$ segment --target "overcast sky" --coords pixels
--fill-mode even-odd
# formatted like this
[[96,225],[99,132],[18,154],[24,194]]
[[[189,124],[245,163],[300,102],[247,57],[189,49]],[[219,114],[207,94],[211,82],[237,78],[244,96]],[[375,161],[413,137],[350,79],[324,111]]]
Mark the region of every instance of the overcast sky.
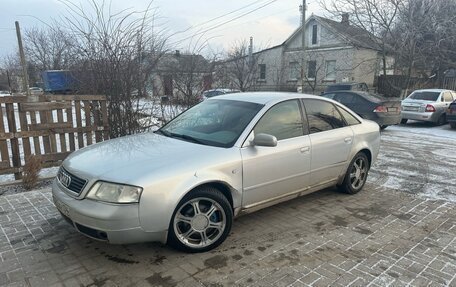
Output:
[[[162,18],[161,22],[168,30],[170,34],[187,29],[192,26],[201,25],[182,33],[178,33],[170,39],[169,43],[178,43],[183,39],[188,38],[201,31],[220,25],[204,34],[209,40],[210,47],[214,50],[218,51],[229,48],[235,41],[247,40],[250,36],[254,37],[255,46],[263,48],[281,44],[298,26],[300,21],[299,6],[302,2],[301,0],[190,0],[155,0],[152,5],[157,8]],[[17,50],[17,42],[14,27],[14,22],[19,20],[22,31],[33,26],[42,26],[68,12],[64,4],[58,0],[0,0],[0,58]],[[112,10],[117,11],[130,8],[139,11],[144,10],[149,2],[145,0],[112,0]],[[308,0],[308,16],[312,13],[321,14],[321,9],[315,0]],[[189,47],[189,42],[185,41],[177,45],[171,45],[175,48],[185,50]],[[245,8],[226,16],[205,24],[207,21],[239,9],[245,7]],[[73,3],[77,3],[88,7],[87,0],[72,0]],[[224,24],[223,23],[232,20],[231,22]]]

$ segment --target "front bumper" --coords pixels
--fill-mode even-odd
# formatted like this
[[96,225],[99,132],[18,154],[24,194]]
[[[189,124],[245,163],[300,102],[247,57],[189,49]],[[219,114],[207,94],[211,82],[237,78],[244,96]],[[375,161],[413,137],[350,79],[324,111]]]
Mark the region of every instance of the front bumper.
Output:
[[67,194],[57,180],[54,180],[52,187],[52,193],[55,206],[64,217],[76,230],[85,235],[94,239],[105,241],[115,244],[125,244],[154,241],[159,241],[166,244],[167,231],[157,232],[147,232],[141,227],[139,215],[139,204],[113,204],[100,202],[88,199],[75,199]]
[[432,122],[436,123],[438,120],[440,116],[440,114],[436,112],[416,112],[406,111],[402,111],[401,113],[401,117],[404,119],[414,120],[421,121]]

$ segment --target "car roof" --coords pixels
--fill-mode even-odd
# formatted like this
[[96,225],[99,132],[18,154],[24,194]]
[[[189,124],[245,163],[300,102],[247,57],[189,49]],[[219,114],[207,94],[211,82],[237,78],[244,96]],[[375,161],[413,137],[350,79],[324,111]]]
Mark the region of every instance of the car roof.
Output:
[[234,100],[243,101],[261,104],[265,105],[270,102],[274,102],[282,100],[300,98],[305,98],[322,99],[322,97],[313,95],[305,94],[294,93],[278,92],[242,92],[234,94],[226,95],[221,95],[212,99],[219,99]]
[[420,90],[416,90],[412,92],[441,92],[448,91],[452,92],[452,90],[444,89],[418,89]]

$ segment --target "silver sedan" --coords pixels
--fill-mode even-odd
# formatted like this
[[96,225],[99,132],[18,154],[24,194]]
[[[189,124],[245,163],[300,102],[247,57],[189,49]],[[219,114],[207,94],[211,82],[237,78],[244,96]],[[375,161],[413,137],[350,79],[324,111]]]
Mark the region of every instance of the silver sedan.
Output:
[[453,100],[456,99],[456,92],[450,90],[436,89],[425,89],[421,90],[417,90],[410,94],[407,98],[402,101],[401,106],[402,111],[401,114],[401,123],[406,124],[408,120],[412,120],[432,122],[439,125],[443,125],[447,122],[446,117],[446,113],[447,109]]
[[374,122],[362,119],[345,107],[332,100],[306,95],[278,93],[239,93],[207,100],[181,114],[157,131],[119,138],[93,145],[73,153],[63,162],[52,188],[55,205],[67,221],[83,234],[95,239],[118,244],[152,241],[161,241],[186,252],[203,252],[216,247],[224,241],[229,234],[234,217],[322,189],[337,185],[342,191],[352,194],[359,192],[365,184],[369,169],[379,153],[380,135],[378,125]]

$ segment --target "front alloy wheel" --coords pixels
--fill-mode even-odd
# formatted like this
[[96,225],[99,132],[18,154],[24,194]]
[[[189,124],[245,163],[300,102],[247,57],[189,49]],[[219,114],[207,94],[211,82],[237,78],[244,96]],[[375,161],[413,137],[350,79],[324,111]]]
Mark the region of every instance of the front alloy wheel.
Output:
[[354,194],[360,191],[363,187],[367,179],[369,168],[369,162],[366,155],[361,152],[357,154],[352,160],[349,166],[343,182],[341,186],[340,185],[341,190],[345,192],[350,194]]
[[205,187],[194,191],[183,198],[176,209],[173,216],[169,232],[169,243],[176,248],[188,252],[203,252],[214,248],[221,244],[227,236],[231,228],[232,216],[232,210],[230,204],[222,193],[216,189],[209,187]]

